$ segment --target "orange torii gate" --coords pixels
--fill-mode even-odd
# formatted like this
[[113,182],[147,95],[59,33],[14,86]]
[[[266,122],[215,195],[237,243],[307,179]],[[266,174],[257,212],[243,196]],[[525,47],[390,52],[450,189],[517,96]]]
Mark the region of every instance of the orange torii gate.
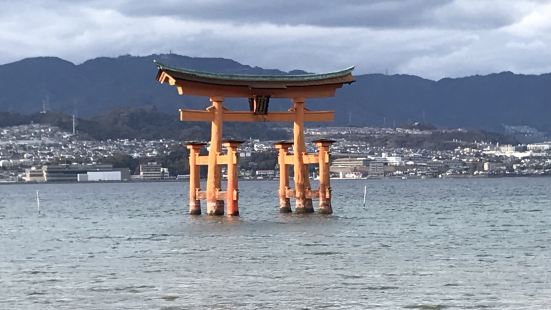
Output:
[[[353,67],[340,71],[320,74],[284,75],[251,75],[221,74],[170,67],[157,62],[158,72],[156,77],[159,81],[176,87],[179,94],[210,97],[211,105],[205,110],[192,110],[180,109],[180,121],[200,121],[211,122],[211,138],[208,156],[201,156],[200,151],[206,143],[188,142],[190,171],[189,206],[189,214],[201,214],[200,200],[207,200],[207,215],[224,215],[224,199],[227,204],[227,214],[233,216],[239,215],[238,200],[237,150],[242,141],[222,141],[223,122],[293,122],[293,142],[281,142],[274,144],[279,153],[278,158],[280,173],[279,195],[281,212],[291,212],[290,198],[295,198],[295,213],[314,213],[312,198],[319,198],[319,213],[332,214],[329,172],[329,148],[333,140],[318,140],[314,142],[318,148],[318,154],[308,154],[305,147],[304,134],[304,122],[312,122],[333,121],[334,111],[311,111],[305,108],[305,98],[332,97],[341,85],[355,82],[352,75]],[[224,98],[229,97],[248,98],[249,111],[231,111],[223,107]],[[290,98],[293,104],[287,112],[268,112],[270,98]],[[320,185],[318,190],[311,189],[307,168],[309,164],[319,164]],[[200,190],[199,165],[208,165],[206,191]],[[222,192],[221,181],[221,165],[228,165],[227,190]],[[289,188],[288,165],[293,165],[294,189]],[[222,145],[227,149],[227,153],[222,155]],[[293,153],[288,151],[292,147]]]

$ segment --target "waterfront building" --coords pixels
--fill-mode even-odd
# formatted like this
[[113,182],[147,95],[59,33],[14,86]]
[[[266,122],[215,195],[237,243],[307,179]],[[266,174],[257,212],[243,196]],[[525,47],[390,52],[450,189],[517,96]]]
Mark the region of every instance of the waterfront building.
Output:
[[112,165],[106,164],[84,165],[80,165],[76,164],[70,165],[67,164],[63,165],[46,165],[42,167],[45,182],[78,182],[78,174],[85,174],[89,171],[110,171],[113,169]]
[[42,169],[36,169],[35,167],[31,167],[33,168],[25,169],[25,173],[22,179],[26,182],[45,182],[44,174]]
[[261,178],[272,179],[275,177],[275,170],[256,170],[255,174],[257,178]]
[[330,172],[334,174],[339,174],[339,175],[356,172],[367,173],[368,170],[369,160],[365,158],[337,158],[333,159],[330,167]]
[[77,177],[78,182],[90,182],[113,181],[128,181],[130,178],[130,170],[127,168],[123,168],[119,169],[115,169],[111,171],[89,171],[85,174],[79,174]]
[[369,162],[368,171],[368,176],[371,177],[382,177],[386,174],[384,169],[385,165],[385,161],[381,158],[377,158]]
[[165,171],[162,166],[162,165],[155,162],[149,162],[146,164],[141,164],[140,167],[140,178],[144,180],[159,180],[164,179],[165,175]]

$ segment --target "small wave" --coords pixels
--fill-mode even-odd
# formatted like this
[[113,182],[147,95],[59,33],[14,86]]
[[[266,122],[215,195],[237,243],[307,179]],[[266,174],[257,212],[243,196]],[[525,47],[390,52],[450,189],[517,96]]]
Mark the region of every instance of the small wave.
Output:
[[145,270],[142,272],[147,273],[159,273],[163,271],[164,270],[158,269],[154,269],[156,270]]
[[147,289],[152,289],[156,287],[154,286],[144,285],[140,285],[138,286],[133,286],[117,287],[113,288],[109,287],[93,287],[89,289],[90,291],[99,292],[122,291],[134,293],[139,293],[144,290]]
[[179,296],[171,295],[164,295],[166,296],[161,296],[160,298],[167,301],[173,301],[177,299],[178,297],[179,299]]
[[341,274],[340,276],[346,279],[359,279],[364,277],[360,275],[349,275]]
[[409,309],[432,309],[436,310],[448,308],[448,306],[440,304],[419,304],[415,305],[407,305],[402,308]]
[[321,246],[326,247],[324,246],[329,246],[328,244],[322,243],[303,243],[299,245],[307,247],[316,246]]
[[23,271],[23,273],[27,273],[32,275],[41,274],[55,274],[58,272],[52,271],[47,271],[33,270],[29,270],[27,271]]
[[394,290],[399,289],[399,287],[393,286],[369,286],[364,288],[367,290],[379,290],[383,291],[390,290]]
[[308,254],[320,256],[337,255],[342,253],[339,252],[329,251],[324,251],[322,252],[318,252],[306,253],[304,254]]
[[46,295],[46,292],[40,291],[33,291],[25,293],[30,296],[37,295]]

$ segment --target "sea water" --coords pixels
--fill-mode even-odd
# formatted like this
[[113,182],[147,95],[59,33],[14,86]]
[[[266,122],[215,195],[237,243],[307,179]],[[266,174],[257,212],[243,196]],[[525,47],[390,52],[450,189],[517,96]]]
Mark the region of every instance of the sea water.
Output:
[[[187,216],[187,183],[137,183],[6,185],[0,187],[0,309],[321,309],[482,309],[551,309],[551,178],[505,178],[493,179],[397,180],[336,180],[332,182],[334,215],[316,215],[278,214],[277,181],[240,181],[240,218]],[[40,192],[41,213],[36,210],[36,190]],[[363,187],[367,185],[367,204],[363,206]]]

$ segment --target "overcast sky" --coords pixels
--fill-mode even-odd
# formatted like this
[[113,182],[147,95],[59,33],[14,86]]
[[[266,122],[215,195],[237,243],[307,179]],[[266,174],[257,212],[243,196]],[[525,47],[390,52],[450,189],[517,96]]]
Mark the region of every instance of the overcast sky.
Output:
[[150,1],[104,0],[87,1],[79,0],[38,0],[12,1],[0,0],[0,63],[6,63],[33,56],[57,56],[77,63],[100,56],[143,55],[171,52],[189,56],[230,58],[249,65],[289,70],[298,68],[313,72],[329,71],[356,65],[356,74],[378,72],[414,74],[433,79],[506,71],[521,73],[536,73],[551,72],[551,1],[535,0],[354,0],[347,1],[297,0],[245,0],[241,1],[219,0],[164,0]]

